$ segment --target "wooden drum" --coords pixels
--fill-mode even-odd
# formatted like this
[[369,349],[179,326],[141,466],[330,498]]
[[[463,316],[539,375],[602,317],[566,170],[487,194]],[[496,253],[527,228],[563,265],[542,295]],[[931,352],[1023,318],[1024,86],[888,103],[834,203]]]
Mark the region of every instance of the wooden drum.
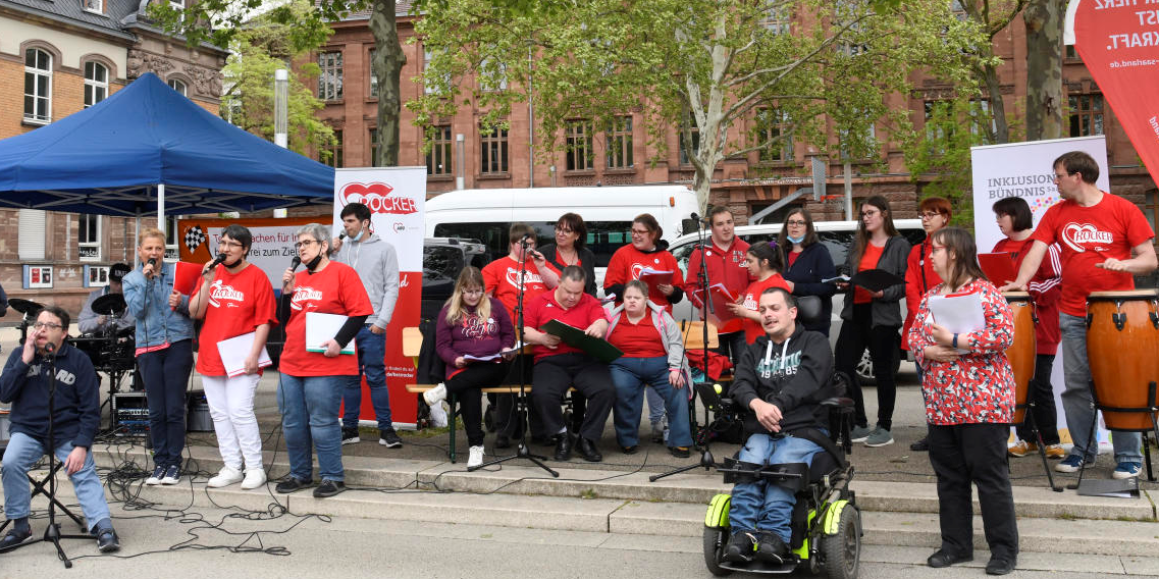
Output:
[[1032,305],[1029,294],[1025,292],[1009,291],[1001,293],[1012,309],[1014,325],[1014,341],[1011,347],[1007,349],[1006,354],[1012,367],[1016,387],[1015,398],[1016,405],[1012,424],[1020,424],[1024,421],[1028,402],[1028,385],[1035,372],[1036,350],[1036,333]]
[[1159,380],[1159,291],[1151,290],[1093,292],[1087,299],[1087,350],[1091,375],[1094,384],[1098,407],[1102,410],[1106,427],[1111,430],[1148,431],[1153,428],[1149,409],[1155,405],[1155,397],[1150,384]]

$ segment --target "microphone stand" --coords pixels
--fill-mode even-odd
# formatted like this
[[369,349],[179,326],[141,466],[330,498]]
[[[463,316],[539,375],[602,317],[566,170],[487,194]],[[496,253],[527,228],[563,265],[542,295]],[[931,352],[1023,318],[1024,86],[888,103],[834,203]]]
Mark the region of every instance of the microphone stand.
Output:
[[[559,473],[545,464],[546,456],[532,454],[529,449],[528,442],[528,427],[526,381],[526,369],[522,358],[525,354],[520,352],[517,359],[519,364],[519,395],[517,405],[518,410],[516,419],[519,424],[519,441],[516,454],[491,461],[475,467],[468,467],[468,473],[493,465],[498,464],[514,459],[526,459],[547,472],[555,478],[559,478]],[[526,236],[520,241],[521,249],[521,258],[516,312],[518,340],[521,346],[523,341],[524,315],[524,299],[526,276],[526,264],[529,257]],[[570,436],[566,431],[562,436]]]

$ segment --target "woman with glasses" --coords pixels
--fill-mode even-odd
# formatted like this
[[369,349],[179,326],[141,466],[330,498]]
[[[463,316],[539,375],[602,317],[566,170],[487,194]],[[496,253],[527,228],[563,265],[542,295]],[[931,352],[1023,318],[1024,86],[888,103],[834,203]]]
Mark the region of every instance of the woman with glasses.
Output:
[[[341,352],[354,338],[374,309],[357,273],[351,266],[328,259],[331,236],[328,228],[315,222],[298,229],[296,248],[305,270],[295,273],[288,267],[283,274],[283,292],[291,295],[285,342],[279,368],[281,373],[277,396],[291,473],[276,486],[277,493],[289,493],[310,486],[312,482],[311,445],[317,453],[321,482],[313,492],[315,498],[331,497],[345,490],[341,448],[342,434],[338,418],[344,389],[349,376],[358,375],[357,355]],[[317,329],[308,327],[308,314],[327,314],[344,318],[336,332],[307,342],[307,334],[318,334]]]
[[[919,209],[922,226],[926,233],[926,237],[919,246],[914,247],[910,253],[907,263],[906,278],[906,299],[907,313],[902,332],[902,350],[910,351],[907,335],[921,302],[921,298],[933,287],[941,283],[942,279],[933,268],[933,262],[929,259],[930,251],[930,237],[936,232],[947,226],[951,217],[951,205],[948,200],[938,197],[930,197],[920,202]],[[928,451],[928,442],[926,436],[911,444],[911,451]],[[915,365],[919,384],[922,378],[922,370],[920,365]]]
[[[262,375],[259,360],[272,326],[276,321],[273,291],[266,273],[246,260],[252,244],[252,233],[242,225],[231,224],[222,231],[219,253],[227,257],[217,268],[210,261],[203,267],[203,280],[190,299],[191,318],[205,320],[201,330],[196,368],[200,374],[224,466],[206,485],[212,489],[239,483],[244,491],[265,485],[267,479],[262,460],[261,438],[253,404],[255,392]],[[252,334],[241,372],[231,372],[223,361],[217,343],[246,334]]]
[[538,250],[557,273],[570,265],[577,265],[584,269],[587,276],[585,287],[585,292],[595,297],[597,293],[595,270],[595,254],[585,246],[587,231],[584,221],[581,216],[575,213],[570,212],[562,215],[557,221],[554,227],[554,237],[555,243],[546,245]]
[[832,309],[832,297],[836,292],[836,286],[831,283],[822,283],[822,279],[830,279],[836,276],[835,265],[827,248],[820,243],[810,213],[802,208],[795,208],[790,211],[786,217],[777,241],[785,258],[786,263],[782,275],[789,290],[795,296],[813,295],[820,297],[822,309],[819,318],[805,325],[807,330],[820,332],[827,336],[830,332]]
[[[894,442],[891,432],[896,396],[894,365],[898,355],[899,331],[902,325],[900,302],[906,292],[904,283],[873,291],[846,283],[838,283],[838,289],[845,292],[841,317],[843,321],[835,349],[836,369],[848,375],[853,383],[852,394],[855,404],[855,426],[850,440],[872,447],[886,446]],[[888,200],[881,196],[874,196],[864,200],[860,208],[860,222],[846,262],[846,270],[851,275],[871,269],[883,270],[904,280],[911,245],[895,228]],[[876,428],[869,430],[862,388],[856,374],[856,367],[867,347],[870,354],[877,386],[878,414]]]
[[451,393],[455,394],[461,407],[469,444],[468,468],[482,465],[484,454],[484,432],[482,428],[482,387],[499,385],[509,370],[507,361],[514,358],[514,352],[495,358],[502,351],[512,348],[515,343],[515,328],[502,303],[497,298],[485,296],[483,276],[479,269],[468,265],[460,273],[451,296],[436,320],[436,351],[446,365],[446,382],[424,393],[424,400],[432,407],[442,402]]
[[682,301],[684,284],[681,270],[675,258],[667,249],[668,243],[662,240],[663,230],[652,214],[644,213],[636,217],[631,226],[631,244],[623,246],[613,254],[605,273],[604,286],[605,294],[616,294],[618,303],[621,300],[626,282],[641,278],[641,272],[647,269],[658,271],[672,272],[671,283],[656,284],[650,294],[651,301],[664,308],[670,315],[672,311],[672,304]]
[[[1009,428],[1014,408],[1015,385],[1012,368],[1005,352],[1014,342],[1013,313],[1005,298],[985,277],[978,264],[973,236],[961,228],[946,228],[931,234],[929,259],[943,281],[923,297],[907,338],[917,361],[923,368],[922,392],[925,402],[931,464],[937,477],[942,545],[927,561],[929,567],[940,568],[973,559],[972,484],[977,486],[984,533],[991,555],[985,571],[992,575],[1009,574],[1015,566],[1018,552],[1018,533],[1006,455]],[[977,294],[981,302],[984,326],[966,333],[954,333],[939,324],[931,312],[931,301],[952,294]]]

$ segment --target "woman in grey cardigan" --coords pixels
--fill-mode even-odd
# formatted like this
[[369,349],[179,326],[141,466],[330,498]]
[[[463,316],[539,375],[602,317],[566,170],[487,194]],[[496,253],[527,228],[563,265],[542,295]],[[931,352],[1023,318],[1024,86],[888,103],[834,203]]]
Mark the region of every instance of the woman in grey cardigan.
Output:
[[[855,402],[855,424],[851,439],[871,447],[885,446],[894,442],[891,432],[896,395],[894,360],[899,354],[899,328],[904,324],[899,301],[905,297],[905,282],[875,292],[845,284],[837,284],[845,294],[841,317],[843,321],[836,345],[836,369],[849,375],[853,381],[852,396]],[[853,244],[848,253],[847,270],[850,276],[864,270],[881,269],[904,280],[911,245],[895,228],[888,200],[881,196],[873,196],[863,202],[860,209],[860,222]],[[854,369],[868,346],[877,383],[878,415],[876,428],[869,430],[862,389]]]

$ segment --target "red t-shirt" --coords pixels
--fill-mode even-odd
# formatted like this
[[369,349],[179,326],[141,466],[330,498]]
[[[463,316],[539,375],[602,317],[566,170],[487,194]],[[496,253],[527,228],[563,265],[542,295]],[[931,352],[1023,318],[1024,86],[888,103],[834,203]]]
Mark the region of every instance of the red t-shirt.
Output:
[[[501,301],[507,310],[514,325],[519,322],[515,311],[518,304],[519,278],[522,265],[509,255],[492,262],[482,269],[482,273],[486,291]],[[529,260],[524,271],[524,303],[528,304],[535,297],[548,290],[534,262]]]
[[[787,290],[789,289],[783,277],[778,273],[771,276],[763,281],[758,280],[750,284],[743,295],[742,304],[747,310],[758,311],[760,295],[767,289],[777,287]],[[754,343],[758,337],[765,333],[760,322],[745,318],[743,324],[746,342],[750,344]]]
[[[721,283],[734,295],[739,295],[752,280],[748,272],[746,261],[746,253],[750,244],[735,236],[728,248],[722,249],[709,239],[709,250],[694,249],[690,255],[687,271],[689,275],[684,290],[695,307],[703,309],[699,277],[702,267],[702,259],[707,262],[708,277],[712,285]],[[717,328],[720,334],[742,331],[742,321],[734,318],[725,322]]]
[[1060,308],[1063,313],[1075,316],[1086,316],[1086,298],[1091,292],[1134,290],[1134,278],[1130,272],[1111,272],[1095,266],[1110,258],[1122,260],[1131,258],[1131,248],[1154,238],[1154,233],[1142,212],[1133,204],[1120,197],[1104,192],[1103,200],[1091,207],[1082,207],[1072,200],[1065,200],[1048,209],[1031,238],[1049,244],[1059,242],[1062,252],[1062,292]]
[[[217,268],[214,280],[210,286],[208,304],[203,325],[199,337],[199,352],[196,366],[197,372],[205,376],[226,376],[227,374],[220,357],[218,342],[254,331],[261,324],[276,324],[274,296],[268,277],[259,267],[250,264],[236,274],[230,273],[224,266]],[[195,300],[204,285],[200,282],[189,301]]]
[[[542,326],[551,320],[557,320],[584,331],[597,320],[605,318],[604,310],[597,299],[588,294],[583,294],[575,306],[570,309],[565,309],[556,301],[554,290],[540,294],[527,302],[524,314],[525,326],[542,331]],[[562,342],[554,349],[543,346],[534,346],[533,351],[536,360],[548,356],[582,351]]]
[[[879,247],[875,246],[871,243],[867,243],[858,266],[858,272],[875,269],[884,251],[884,246]],[[871,303],[873,299],[872,294],[867,290],[859,286],[855,286],[854,295],[854,304],[861,304]]]
[[794,265],[796,261],[800,256],[804,252],[790,251],[787,256],[788,266]]
[[280,371],[293,376],[312,376],[357,375],[359,371],[356,355],[342,354],[333,358],[326,357],[321,353],[307,352],[305,346],[306,312],[316,312],[352,316],[373,315],[373,307],[356,271],[348,265],[331,260],[324,269],[312,275],[307,271],[299,271],[295,277],[295,285],[290,305],[290,316],[286,328],[286,340],[280,362]]
[[646,312],[643,318],[636,325],[630,322],[626,313],[621,312],[619,320],[608,339],[610,343],[622,351],[625,358],[645,358],[666,357],[667,353],[661,340],[663,339],[652,321],[650,312]]
[[[613,285],[624,284],[629,281],[639,278],[640,272],[646,268],[661,271],[673,271],[672,285],[683,290],[684,283],[681,271],[674,256],[666,250],[645,253],[638,250],[632,245],[628,244],[617,250],[613,255],[605,272],[604,285],[605,290]],[[657,305],[664,306],[668,312],[672,313],[672,307],[666,296],[657,291],[649,291],[648,299]]]

